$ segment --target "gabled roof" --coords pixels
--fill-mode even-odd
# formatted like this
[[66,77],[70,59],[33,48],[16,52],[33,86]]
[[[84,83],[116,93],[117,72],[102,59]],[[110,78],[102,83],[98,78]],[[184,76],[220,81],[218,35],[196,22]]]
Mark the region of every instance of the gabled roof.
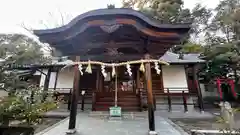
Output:
[[183,58],[181,59],[179,58],[179,54],[174,53],[167,51],[160,59],[165,61],[169,63],[179,64],[188,63],[203,63],[206,61],[204,60],[203,60],[199,58],[200,54],[183,54]]

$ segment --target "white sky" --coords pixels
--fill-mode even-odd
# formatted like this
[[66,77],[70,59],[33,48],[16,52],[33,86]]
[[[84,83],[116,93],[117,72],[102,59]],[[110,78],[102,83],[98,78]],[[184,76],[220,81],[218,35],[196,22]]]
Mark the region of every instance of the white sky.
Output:
[[[46,28],[41,21],[45,23],[49,27],[55,26],[55,23],[59,23],[60,13],[63,13],[65,20],[70,21],[74,17],[82,13],[86,12],[90,10],[101,8],[106,8],[108,4],[115,4],[115,7],[121,7],[121,0],[1,0],[0,9],[0,19],[1,17],[0,26],[0,33],[20,33],[27,34],[25,30],[20,25],[24,23],[28,28],[40,29],[41,28]],[[214,8],[220,0],[184,0],[185,7],[192,8],[195,4],[200,2],[207,7]],[[48,13],[53,13],[52,16]]]

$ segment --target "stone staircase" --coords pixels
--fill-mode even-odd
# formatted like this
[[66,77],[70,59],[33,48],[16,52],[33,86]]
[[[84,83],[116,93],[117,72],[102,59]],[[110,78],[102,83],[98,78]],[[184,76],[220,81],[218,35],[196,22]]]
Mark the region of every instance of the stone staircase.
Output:
[[[139,100],[135,93],[129,92],[125,92],[123,93],[119,93],[118,96],[118,100],[117,104],[120,108],[121,106],[122,111],[139,111],[140,109]],[[113,107],[114,105],[114,96],[113,92],[112,94],[102,94],[100,95],[96,94],[97,96],[96,98],[96,102],[94,106],[96,111],[108,111],[109,109],[109,107]]]

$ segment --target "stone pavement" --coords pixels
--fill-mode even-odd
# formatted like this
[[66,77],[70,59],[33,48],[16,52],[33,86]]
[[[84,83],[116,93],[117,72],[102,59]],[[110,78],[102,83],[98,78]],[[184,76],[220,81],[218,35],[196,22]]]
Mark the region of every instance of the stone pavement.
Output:
[[[131,119],[115,120],[111,120],[104,118],[91,117],[86,113],[79,113],[77,117],[77,122],[76,126],[77,132],[75,135],[147,135],[148,133],[148,120],[144,118],[138,119]],[[173,124],[170,120],[162,118],[163,117],[157,116],[155,118],[156,128],[157,133],[158,131],[158,135],[184,135],[188,134],[182,130],[177,125]],[[68,118],[53,126],[41,132],[36,134],[37,135],[65,135],[68,127]]]

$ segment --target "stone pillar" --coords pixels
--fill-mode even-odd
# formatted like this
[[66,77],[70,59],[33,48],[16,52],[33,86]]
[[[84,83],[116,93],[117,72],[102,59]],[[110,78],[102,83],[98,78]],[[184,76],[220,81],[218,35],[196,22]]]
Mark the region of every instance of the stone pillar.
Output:
[[226,102],[222,102],[218,105],[220,105],[221,111],[221,117],[223,118],[225,125],[226,123],[228,127],[226,128],[230,128],[230,130],[234,129],[235,127],[234,115],[234,111],[231,106],[230,103]]

